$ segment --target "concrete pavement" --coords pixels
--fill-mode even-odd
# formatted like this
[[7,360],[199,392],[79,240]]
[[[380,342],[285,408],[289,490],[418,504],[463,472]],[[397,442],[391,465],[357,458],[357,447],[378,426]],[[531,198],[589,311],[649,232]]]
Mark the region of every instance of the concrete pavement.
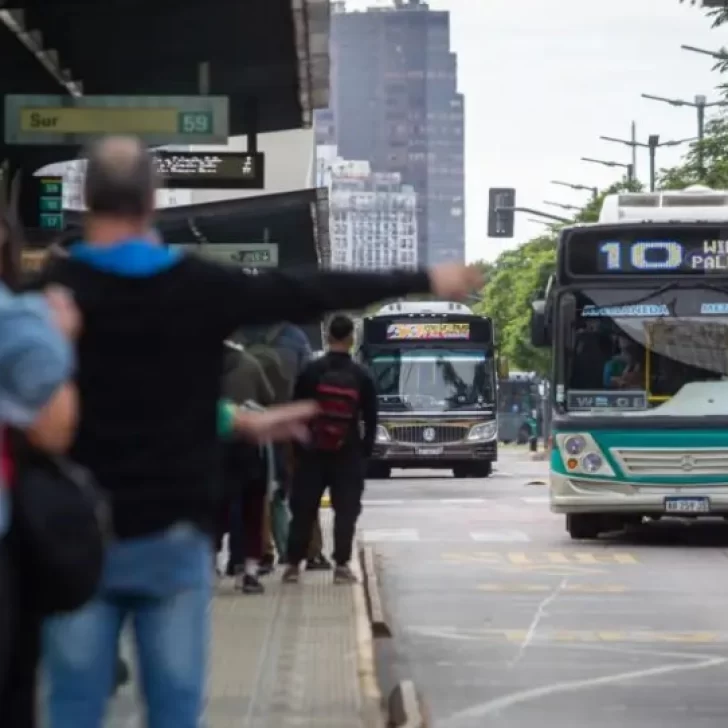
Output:
[[[213,618],[212,657],[205,728],[374,728],[381,725],[380,695],[375,680],[371,638],[362,586],[333,585],[331,573],[304,573],[300,585],[281,585],[280,572],[265,579],[265,595],[245,595],[234,591],[232,580],[221,580],[212,606]],[[134,685],[122,690],[113,702],[109,725],[115,728],[136,728],[142,724]],[[331,514],[326,510],[322,516],[322,526],[328,540],[331,532]],[[124,643],[124,651],[131,658],[129,640]]]
[[728,677],[728,581],[723,577],[728,565],[728,532],[722,523],[694,525],[658,524],[597,542],[572,542],[564,530],[563,518],[549,513],[545,487],[526,483],[545,479],[547,464],[530,462],[526,453],[506,451],[493,478],[462,480],[422,473],[368,484],[362,526],[362,537],[376,549],[384,607],[395,638],[376,643],[385,691],[397,680],[411,678],[426,695],[436,728],[480,728],[484,725],[509,727],[608,728],[714,728],[724,722],[728,708],[725,687]]

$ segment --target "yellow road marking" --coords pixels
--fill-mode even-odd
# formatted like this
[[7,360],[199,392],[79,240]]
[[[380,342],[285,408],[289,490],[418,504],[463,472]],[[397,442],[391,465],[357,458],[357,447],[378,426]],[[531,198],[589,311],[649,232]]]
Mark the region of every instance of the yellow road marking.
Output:
[[[502,583],[490,583],[480,584],[475,588],[479,591],[494,593],[548,593],[554,590],[554,585],[546,584],[510,583],[504,582]],[[560,592],[582,594],[617,594],[627,592],[627,586],[616,584],[597,584],[575,583],[573,584],[568,584],[559,590]]]
[[594,553],[580,552],[535,552],[531,553],[519,552],[448,552],[441,555],[442,559],[452,563],[465,564],[470,563],[494,565],[509,565],[529,570],[545,566],[591,566],[616,565],[635,565],[639,563],[637,558],[632,554],[624,552],[611,552],[607,551]]
[[726,636],[717,632],[680,632],[646,631],[590,630],[543,630],[529,636],[529,630],[501,629],[483,630],[483,636],[492,639],[502,639],[508,642],[520,643],[527,639],[531,639],[538,643],[630,643],[634,644],[657,643],[711,644],[726,640]]

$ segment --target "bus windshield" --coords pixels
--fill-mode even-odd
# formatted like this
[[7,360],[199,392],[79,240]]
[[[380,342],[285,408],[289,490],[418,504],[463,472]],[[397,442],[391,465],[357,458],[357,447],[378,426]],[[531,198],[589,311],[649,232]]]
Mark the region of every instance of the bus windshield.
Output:
[[614,289],[585,289],[576,294],[576,318],[567,342],[563,365],[567,408],[572,410],[601,408],[640,409],[656,406],[668,400],[688,383],[720,380],[728,375],[728,289],[712,286]]
[[382,411],[444,411],[468,409],[481,409],[494,403],[494,367],[492,357],[482,350],[436,348],[384,347],[372,352],[367,363],[373,375],[379,400],[379,406]]

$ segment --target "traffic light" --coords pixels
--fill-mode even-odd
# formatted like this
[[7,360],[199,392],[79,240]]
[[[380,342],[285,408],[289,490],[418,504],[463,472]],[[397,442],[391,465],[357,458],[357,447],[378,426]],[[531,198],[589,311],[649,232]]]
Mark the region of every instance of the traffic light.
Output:
[[516,190],[513,188],[490,188],[489,193],[488,224],[488,236],[495,238],[510,238],[514,237],[514,225]]

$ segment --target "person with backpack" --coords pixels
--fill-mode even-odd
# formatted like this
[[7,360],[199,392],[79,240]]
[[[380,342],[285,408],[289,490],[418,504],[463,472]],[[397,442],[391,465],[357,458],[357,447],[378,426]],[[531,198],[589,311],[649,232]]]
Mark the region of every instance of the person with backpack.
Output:
[[[108,548],[98,595],[82,608],[44,623],[43,644],[48,721],[51,728],[101,728],[113,683],[120,630],[129,622],[134,628],[145,705],[143,709],[148,728],[198,728],[204,711],[213,575],[213,547],[219,509],[222,451],[217,419],[221,388],[223,341],[244,325],[268,325],[285,319],[304,324],[336,310],[358,310],[381,300],[430,293],[447,300],[460,300],[483,284],[478,270],[457,264],[436,265],[432,270],[375,272],[269,270],[255,275],[161,245],[152,235],[158,179],[152,156],[138,137],[112,136],[95,140],[88,152],[84,188],[85,241],[70,247],[70,257],[56,259],[43,276],[42,284],[57,283],[72,290],[85,324],[77,345],[80,404],[79,428],[69,457],[92,472],[111,503],[115,540]],[[301,401],[247,414],[247,437],[255,442],[290,439],[319,411],[315,403]]]
[[73,383],[74,359],[72,344],[81,326],[81,319],[72,298],[62,290],[49,291],[44,295],[13,295],[10,288],[19,281],[12,247],[14,242],[12,226],[0,214],[0,327],[0,529],[0,722],[4,728],[33,728],[36,724],[36,674],[40,654],[41,614],[36,598],[45,588],[31,568],[31,553],[24,548],[23,519],[18,516],[26,509],[17,507],[23,500],[25,462],[12,446],[18,435],[37,453],[58,457],[70,446],[77,422],[77,392]]
[[371,455],[374,444],[377,422],[377,399],[374,383],[368,372],[351,358],[350,352],[353,345],[354,324],[351,318],[338,314],[331,320],[328,330],[328,354],[308,364],[297,380],[294,399],[317,401],[319,412],[310,424],[311,435],[308,445],[299,449],[291,496],[292,517],[288,546],[288,564],[283,577],[285,582],[298,582],[301,563],[306,556],[323,492],[329,488],[334,515],[334,583],[352,583],[356,579],[349,566],[356,524],[361,510],[366,461]]

